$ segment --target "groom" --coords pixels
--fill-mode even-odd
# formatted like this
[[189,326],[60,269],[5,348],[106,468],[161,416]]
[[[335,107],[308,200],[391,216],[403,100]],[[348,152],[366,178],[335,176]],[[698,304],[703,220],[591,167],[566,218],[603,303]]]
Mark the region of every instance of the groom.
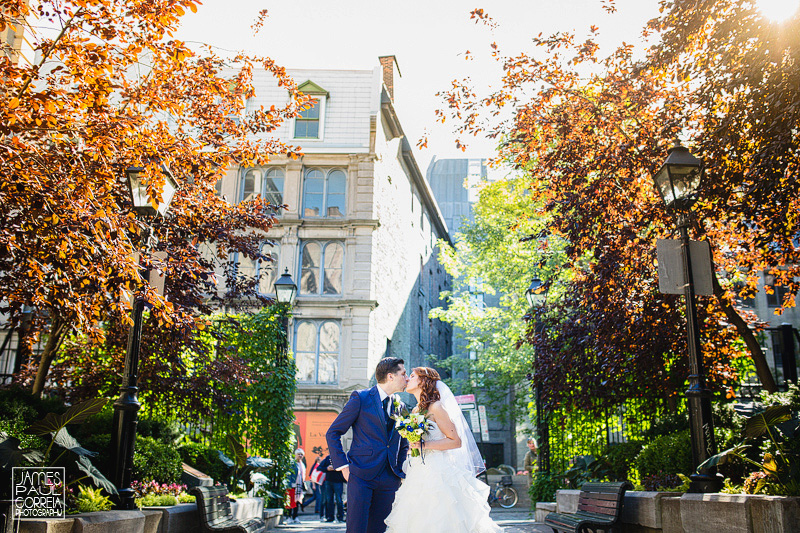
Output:
[[[375,387],[353,392],[344,408],[329,428],[326,438],[334,468],[341,470],[347,482],[347,533],[383,533],[386,528],[384,521],[390,512],[396,492],[404,475],[402,468],[408,449],[408,442],[400,436],[394,428],[392,395],[405,389],[408,381],[403,359],[389,357],[379,361],[374,374],[378,383]],[[345,455],[340,438],[352,427],[353,438],[349,453]]]

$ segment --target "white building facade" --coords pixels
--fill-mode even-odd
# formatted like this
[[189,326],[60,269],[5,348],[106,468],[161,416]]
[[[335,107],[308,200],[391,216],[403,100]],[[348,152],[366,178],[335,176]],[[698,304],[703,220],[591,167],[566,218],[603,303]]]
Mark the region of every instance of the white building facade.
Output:
[[[429,309],[440,305],[439,292],[450,289],[450,280],[437,261],[436,240],[449,239],[447,228],[428,185],[418,167],[393,106],[393,87],[399,73],[394,56],[380,58],[380,65],[370,70],[288,70],[304,92],[314,96],[317,104],[299,118],[284,124],[273,136],[302,147],[304,155],[297,160],[277,156],[266,167],[231,169],[218,187],[225,198],[236,203],[255,193],[288,207],[266,237],[280,243],[269,250],[275,263],[256,264],[245,258],[238,262],[239,272],[260,276],[260,291],[270,295],[276,275],[287,269],[299,287],[290,327],[290,345],[298,365],[298,392],[296,399],[298,433],[307,453],[325,451],[324,431],[343,406],[351,391],[373,385],[375,365],[387,355],[404,358],[408,368],[426,364],[430,353],[445,358],[452,352],[450,325],[428,318]],[[289,96],[267,72],[253,74],[257,96],[247,102],[248,110],[284,103]]]

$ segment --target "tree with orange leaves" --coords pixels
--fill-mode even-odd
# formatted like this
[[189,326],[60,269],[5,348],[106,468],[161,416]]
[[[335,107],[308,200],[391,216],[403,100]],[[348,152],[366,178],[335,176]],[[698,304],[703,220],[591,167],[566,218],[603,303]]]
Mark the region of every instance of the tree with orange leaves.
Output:
[[[751,1],[661,2],[662,15],[648,23],[644,33],[660,39],[643,60],[635,58],[633,46],[623,44],[607,57],[601,57],[594,26],[584,41],[569,33],[534,37],[535,52],[511,57],[496,54],[505,67],[501,88],[482,99],[467,82],[454,82],[453,89],[443,94],[447,107],[439,116],[456,120],[460,134],[486,132],[485,119],[513,106],[513,118],[488,132],[500,139],[500,157],[528,174],[532,193],[541,200],[551,234],[564,241],[574,276],[557,313],[546,314],[548,336],[530,334],[529,340],[539,347],[535,380],[556,395],[548,399],[552,406],[560,401],[559,393],[572,387],[585,396],[636,395],[653,388],[676,393],[687,374],[682,300],[658,293],[655,254],[655,239],[673,236],[676,226],[652,186],[652,175],[664,159],[666,149],[677,136],[705,161],[707,174],[694,209],[694,237],[710,242],[715,269],[713,298],[700,298],[703,353],[712,389],[730,389],[736,376],[728,363],[741,352],[742,340],[765,389],[775,391],[775,383],[752,329],[760,326],[755,316],[736,307],[736,298],[755,295],[762,270],[787,289],[780,310],[793,304],[798,291],[800,186],[798,178],[800,95],[796,64],[800,51],[800,14],[781,24],[763,19]],[[485,11],[475,11],[476,23],[489,20]]]
[[[7,0],[0,14],[0,30],[12,26],[34,43],[36,54],[33,63],[0,59],[0,201],[0,303],[16,325],[24,308],[34,309],[34,334],[46,334],[47,341],[38,363],[32,392],[41,394],[51,360],[67,334],[79,331],[100,340],[104,334],[103,322],[127,319],[130,293],[141,285],[140,267],[134,254],[143,250],[143,224],[134,216],[124,174],[127,167],[144,167],[148,193],[154,202],[161,197],[166,169],[180,182],[168,216],[150,221],[157,249],[168,252],[168,260],[155,264],[143,253],[144,266],[165,271],[168,285],[164,297],[148,291],[152,319],[173,334],[182,334],[202,325],[195,318],[212,307],[214,261],[225,261],[232,251],[267,262],[270,256],[259,249],[278,209],[259,199],[233,206],[215,195],[214,184],[230,166],[265,164],[272,153],[297,157],[298,150],[268,136],[285,119],[295,116],[307,102],[283,69],[270,59],[240,55],[226,60],[209,49],[200,54],[172,37],[186,10],[196,11],[197,0],[43,0],[33,13],[26,0]],[[268,70],[291,95],[285,106],[244,113],[245,100],[254,94],[251,78],[255,68]],[[236,296],[254,296],[253,281],[231,287]],[[201,245],[211,245],[217,257],[200,254]]]

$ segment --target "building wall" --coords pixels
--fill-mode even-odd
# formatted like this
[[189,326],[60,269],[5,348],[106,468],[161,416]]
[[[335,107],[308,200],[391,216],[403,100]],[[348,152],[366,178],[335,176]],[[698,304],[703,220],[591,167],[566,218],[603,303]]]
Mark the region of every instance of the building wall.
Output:
[[[764,350],[767,361],[779,387],[783,387],[785,383],[782,365],[782,351],[781,334],[777,329],[781,326],[788,324],[796,330],[800,329],[800,296],[796,297],[794,307],[789,307],[783,310],[781,314],[775,314],[779,301],[782,301],[782,288],[778,288],[774,295],[768,295],[764,287],[773,283],[770,276],[762,272],[760,276],[759,290],[752,300],[738,300],[739,308],[744,311],[755,313],[760,320],[769,325],[758,337]],[[795,354],[796,367],[800,369],[800,343],[795,336],[793,349]],[[753,374],[747,384],[757,391],[760,387],[757,380]]]
[[[0,32],[0,47],[3,55],[11,60],[12,64],[18,64],[24,66],[34,64],[36,55],[34,48],[34,44],[31,40],[32,36],[28,26],[35,26],[38,21],[38,13],[34,5],[26,20],[15,20]],[[25,3],[30,7],[30,2]]]
[[[427,312],[438,303],[438,291],[449,289],[449,280],[436,261],[435,242],[449,235],[427,184],[418,169],[393,108],[392,98],[383,82],[383,69],[379,65],[371,70],[292,70],[288,71],[300,85],[308,79],[328,92],[321,124],[324,130],[319,140],[292,140],[294,122],[285,123],[274,135],[284,141],[301,145],[304,155],[296,161],[276,156],[265,169],[277,167],[284,171],[283,202],[289,206],[266,237],[278,241],[277,272],[287,267],[296,283],[300,286],[302,243],[312,240],[337,241],[344,245],[342,292],[336,295],[298,295],[291,324],[290,348],[298,352],[297,325],[305,320],[335,320],[341,327],[337,382],[331,384],[299,382],[295,408],[304,424],[319,433],[319,424],[329,417],[323,413],[339,412],[352,391],[374,384],[374,368],[380,359],[389,354],[406,359],[408,367],[425,362],[427,354],[449,355],[450,326],[427,318]],[[335,168],[346,171],[345,216],[310,218],[303,214],[303,184],[306,168]],[[267,73],[255,73],[256,97],[246,102],[249,109],[283,103],[289,97]],[[228,201],[240,201],[243,176],[247,169],[230,169],[218,188]],[[317,438],[308,433],[309,442]]]

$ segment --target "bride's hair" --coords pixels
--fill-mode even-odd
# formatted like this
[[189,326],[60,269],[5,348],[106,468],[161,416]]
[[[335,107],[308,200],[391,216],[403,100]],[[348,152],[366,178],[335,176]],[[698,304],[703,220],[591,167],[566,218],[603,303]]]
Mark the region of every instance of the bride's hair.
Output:
[[418,406],[420,411],[425,411],[433,403],[440,400],[440,394],[436,386],[436,382],[441,378],[435,369],[427,367],[417,367],[412,370],[420,379],[420,398]]

